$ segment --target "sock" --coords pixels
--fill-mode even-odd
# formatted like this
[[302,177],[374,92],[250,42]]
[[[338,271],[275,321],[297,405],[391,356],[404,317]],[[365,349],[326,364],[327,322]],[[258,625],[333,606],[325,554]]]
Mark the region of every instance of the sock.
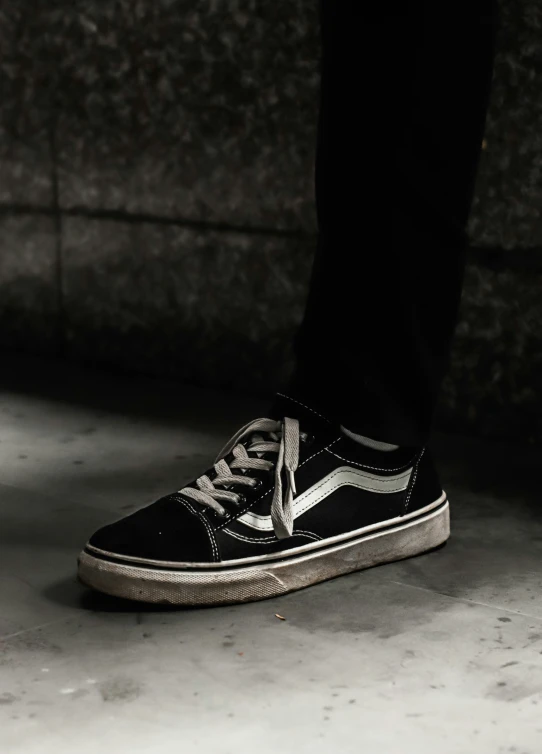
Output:
[[370,438],[354,433],[342,426],[341,427],[341,431],[352,440],[360,444],[375,450],[387,452],[390,451],[397,450],[400,446],[392,444],[374,440]]

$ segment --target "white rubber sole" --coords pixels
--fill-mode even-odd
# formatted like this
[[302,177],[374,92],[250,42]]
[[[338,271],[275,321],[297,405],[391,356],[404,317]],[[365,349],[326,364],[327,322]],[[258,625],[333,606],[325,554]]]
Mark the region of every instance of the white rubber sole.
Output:
[[339,544],[279,560],[227,569],[162,569],[118,563],[100,558],[83,551],[79,558],[79,579],[87,586],[112,596],[149,603],[183,606],[209,606],[254,601],[279,596],[342,575],[374,566],[414,556],[433,549],[445,543],[450,534],[449,505],[447,500],[442,506],[426,515],[382,531],[374,531]]

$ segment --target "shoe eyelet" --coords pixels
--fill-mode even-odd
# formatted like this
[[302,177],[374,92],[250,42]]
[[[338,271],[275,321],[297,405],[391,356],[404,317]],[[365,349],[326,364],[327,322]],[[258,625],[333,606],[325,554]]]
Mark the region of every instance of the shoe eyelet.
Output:
[[215,511],[215,515],[220,518],[223,519],[227,518],[229,514],[228,511],[224,509],[224,512]]
[[313,444],[315,438],[314,435],[310,434],[306,434],[304,440],[303,438],[303,443],[308,446],[312,445],[312,442]]
[[251,489],[253,490],[257,490],[261,488],[263,485],[263,481],[260,479],[256,479],[255,482],[255,484],[251,485]]
[[239,506],[243,506],[246,502],[246,496],[242,493],[238,493],[238,497],[237,504]]

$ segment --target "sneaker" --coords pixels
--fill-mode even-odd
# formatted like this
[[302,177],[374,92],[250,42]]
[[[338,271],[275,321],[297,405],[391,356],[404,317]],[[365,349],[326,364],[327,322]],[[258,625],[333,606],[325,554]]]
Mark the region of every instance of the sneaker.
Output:
[[177,605],[215,605],[245,602],[278,596],[351,572],[420,554],[442,545],[449,536],[449,506],[427,449],[403,448],[385,453],[360,445],[343,434],[337,425],[285,395],[278,404],[281,418],[259,418],[240,429],[222,449],[212,469],[187,486],[94,533],[79,558],[79,579],[91,588],[116,596],[144,602]]

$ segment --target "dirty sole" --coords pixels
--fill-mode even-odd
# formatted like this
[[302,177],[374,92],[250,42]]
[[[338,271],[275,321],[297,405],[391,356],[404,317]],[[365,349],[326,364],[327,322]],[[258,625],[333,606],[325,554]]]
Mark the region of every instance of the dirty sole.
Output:
[[410,557],[436,548],[448,539],[450,530],[448,501],[444,495],[442,501],[429,512],[405,523],[400,523],[377,530],[357,532],[352,538],[326,545],[322,542],[316,543],[312,549],[301,554],[280,557],[262,562],[243,563],[243,561],[213,564],[203,567],[197,564],[142,565],[115,561],[115,556],[86,548],[79,557],[79,578],[82,583],[96,590],[110,595],[142,602],[186,606],[220,605],[253,601],[279,596],[342,575],[377,565]]

